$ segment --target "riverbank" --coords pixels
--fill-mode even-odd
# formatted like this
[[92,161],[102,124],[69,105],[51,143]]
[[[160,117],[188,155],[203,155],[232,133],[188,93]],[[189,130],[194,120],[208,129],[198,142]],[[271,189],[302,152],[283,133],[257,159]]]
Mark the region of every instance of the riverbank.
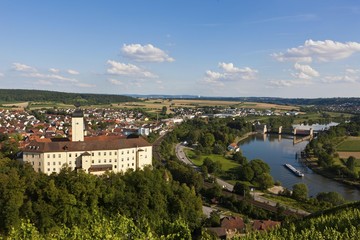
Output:
[[315,160],[310,160],[306,158],[301,161],[310,169],[314,172],[322,176],[327,178],[355,188],[360,189],[360,182],[354,182],[347,179],[345,179],[337,177],[333,174],[325,170],[316,163]]
[[250,136],[257,134],[257,132],[249,132],[244,135],[240,137],[236,137],[235,141],[237,144],[238,145],[240,144],[238,143],[244,140]]

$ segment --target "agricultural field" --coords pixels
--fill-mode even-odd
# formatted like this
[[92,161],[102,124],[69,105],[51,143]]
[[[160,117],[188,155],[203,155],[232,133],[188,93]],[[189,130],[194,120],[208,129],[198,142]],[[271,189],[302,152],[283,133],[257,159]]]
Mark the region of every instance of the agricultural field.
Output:
[[[324,119],[323,113],[303,113],[305,114],[300,114],[295,117],[294,120],[294,124],[300,124],[306,122],[310,122],[317,123]],[[327,112],[325,113],[329,115],[329,118],[342,118],[342,117],[346,118],[350,118],[354,115],[351,114],[331,112]]]
[[[212,100],[190,99],[145,99],[141,102],[126,102],[106,104],[86,106],[83,106],[83,108],[119,108],[130,109],[139,108],[145,111],[154,113],[162,111],[163,107],[167,107],[167,114],[174,113],[169,109],[174,108],[185,108],[208,107],[225,107],[248,108],[262,110],[270,109],[277,112],[282,111],[299,110],[299,108],[295,106],[282,105],[263,103],[250,102],[230,101]],[[4,103],[3,106],[6,107],[18,109],[24,109],[29,105],[30,110],[45,108],[51,108],[55,107],[60,108],[74,108],[74,105],[54,102],[38,102],[8,103]]]
[[340,152],[360,152],[360,137],[348,137],[336,147],[337,151]]
[[232,101],[210,100],[186,99],[151,99],[149,100],[145,100],[142,102],[115,103],[112,103],[113,107],[126,108],[141,108],[147,110],[151,112],[157,112],[161,111],[164,106],[167,107],[167,113],[171,113],[170,108],[176,108],[181,107],[185,108],[206,107],[216,106],[221,107],[232,107],[243,108],[266,109],[274,109],[283,111],[298,110],[299,108],[295,106],[280,105],[263,103],[247,102]]
[[18,110],[26,108],[28,106],[29,102],[19,102],[17,103],[2,103],[1,105],[5,107],[8,107],[14,109],[18,109]]
[[337,151],[338,155],[339,153],[339,158],[346,159],[350,157],[351,156],[355,157],[357,160],[356,165],[356,169],[360,170],[360,137],[348,137],[336,147]]

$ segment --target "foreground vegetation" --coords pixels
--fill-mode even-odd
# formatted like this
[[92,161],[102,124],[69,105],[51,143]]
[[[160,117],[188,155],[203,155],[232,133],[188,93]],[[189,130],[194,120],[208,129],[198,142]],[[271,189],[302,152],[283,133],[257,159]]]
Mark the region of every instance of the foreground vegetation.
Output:
[[356,202],[347,205],[343,205],[323,212],[319,212],[303,219],[294,222],[286,223],[281,227],[272,231],[263,233],[259,232],[255,233],[239,238],[248,240],[259,239],[295,240],[310,239],[332,239],[337,240],[344,239],[357,239],[360,233],[360,202]]
[[332,128],[328,131],[320,133],[318,137],[314,139],[306,146],[305,151],[308,160],[308,164],[315,170],[332,178],[360,187],[360,171],[355,154],[345,159],[340,158],[338,150],[342,150],[351,148],[353,150],[359,149],[358,142],[350,141],[349,143],[346,139],[350,136],[360,136],[360,117],[358,116],[352,118],[351,122],[342,124]]
[[84,234],[94,234],[98,231],[123,231],[120,226],[116,227],[114,221],[122,221],[129,222],[128,231],[132,231],[131,226],[135,225],[144,235],[149,231],[155,236],[167,235],[167,225],[174,224],[174,229],[183,227],[189,232],[193,232],[201,226],[202,215],[201,200],[193,188],[172,180],[171,174],[163,169],[151,169],[147,168],[142,171],[129,171],[124,174],[116,174],[112,173],[96,176],[80,172],[71,171],[65,168],[58,174],[47,175],[34,172],[31,166],[21,164],[16,161],[5,158],[0,158],[0,234],[6,235],[19,228],[28,221],[42,236],[50,236],[54,233],[67,234],[76,228],[78,233],[84,230]]

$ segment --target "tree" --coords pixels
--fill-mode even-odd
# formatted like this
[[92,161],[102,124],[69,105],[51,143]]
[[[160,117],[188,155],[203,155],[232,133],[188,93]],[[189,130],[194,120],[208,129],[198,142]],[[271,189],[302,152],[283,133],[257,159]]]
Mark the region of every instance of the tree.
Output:
[[295,199],[300,201],[305,200],[308,198],[308,189],[306,184],[302,183],[298,183],[293,186],[293,190],[292,197]]
[[349,170],[353,172],[355,169],[356,162],[354,161],[356,161],[355,157],[351,156],[347,159],[346,164],[346,166]]
[[250,189],[248,185],[240,182],[236,182],[235,186],[234,184],[233,192],[240,195],[245,197],[246,196],[250,196]]
[[217,211],[213,211],[210,213],[210,217],[206,220],[205,224],[207,225],[205,226],[212,227],[219,227],[220,225],[220,217],[219,213],[215,212]]
[[167,111],[167,107],[165,106],[163,106],[161,112],[162,115],[166,115]]
[[241,151],[237,151],[239,152],[234,153],[232,157],[234,161],[235,161],[240,164],[243,165],[247,164],[247,158],[244,156],[243,156]]
[[225,147],[223,145],[219,144],[215,144],[213,148],[213,152],[214,154],[218,154],[221,155],[225,153]]
[[14,158],[19,151],[19,143],[13,139],[9,139],[2,142],[1,151],[5,156],[10,158]]
[[332,204],[334,206],[340,205],[345,203],[345,201],[344,199],[339,193],[335,192],[322,192],[317,194],[316,199],[319,201],[328,202]]
[[272,176],[268,173],[263,173],[260,175],[255,177],[254,183],[257,183],[260,188],[265,190],[266,189],[274,185],[274,182]]
[[211,133],[207,133],[200,138],[200,143],[201,143],[203,147],[212,147],[215,142],[215,138],[213,134]]
[[241,167],[240,166],[238,173],[239,179],[245,181],[249,181],[250,183],[254,177],[254,172],[249,164],[246,165]]
[[208,157],[207,156],[204,160],[203,165],[207,167],[208,173],[217,173],[221,171],[221,163],[218,161],[214,161]]
[[262,160],[260,159],[253,159],[255,160],[251,160],[249,164],[250,164],[250,166],[254,172],[255,177],[258,176],[259,176],[264,173],[270,173],[270,168],[268,164]]

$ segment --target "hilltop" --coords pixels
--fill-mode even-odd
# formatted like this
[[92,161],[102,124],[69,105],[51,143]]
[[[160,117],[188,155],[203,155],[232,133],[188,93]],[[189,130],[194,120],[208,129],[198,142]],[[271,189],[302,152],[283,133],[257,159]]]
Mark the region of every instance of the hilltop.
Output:
[[77,103],[81,105],[107,104],[113,103],[124,102],[135,102],[140,100],[129,96],[117,95],[100,94],[78,93],[69,93],[52,91],[36,90],[12,89],[0,89],[0,102],[25,102],[29,101],[34,102],[47,102],[49,101],[54,102],[58,102],[66,104],[73,104]]

